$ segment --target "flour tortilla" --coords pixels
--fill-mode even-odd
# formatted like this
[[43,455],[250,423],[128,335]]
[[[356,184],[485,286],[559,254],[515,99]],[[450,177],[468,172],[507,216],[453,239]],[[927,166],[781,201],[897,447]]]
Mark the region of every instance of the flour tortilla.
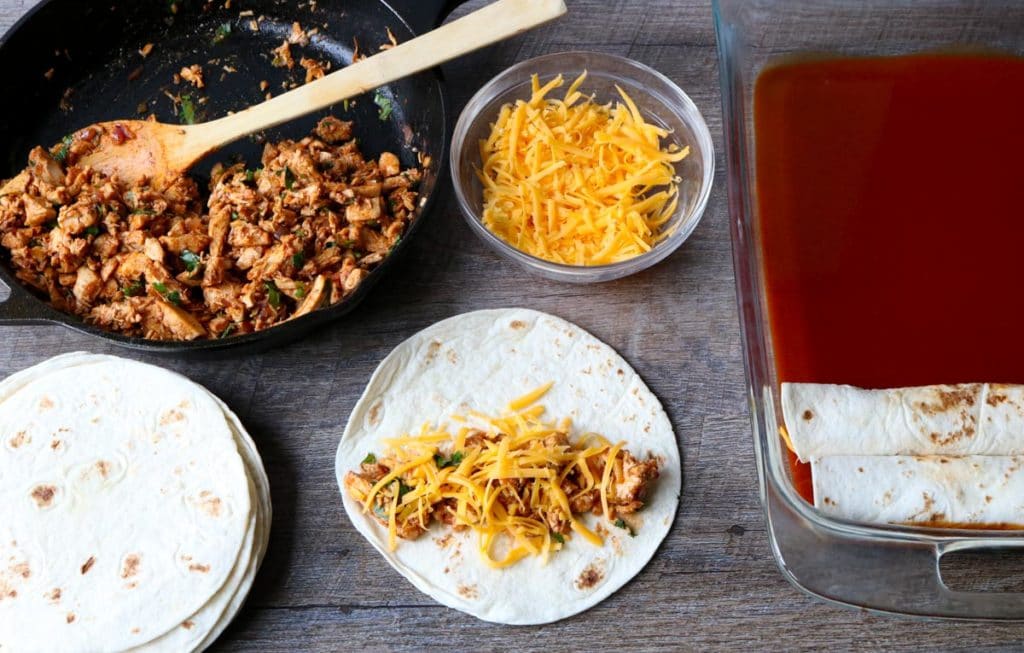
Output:
[[[351,415],[337,452],[336,471],[340,488],[346,472],[357,468],[368,452],[382,450],[380,440],[418,430],[425,421],[441,423],[450,416],[473,409],[494,414],[502,411],[510,400],[549,381],[556,382],[540,403],[546,406],[548,418],[572,417],[574,438],[583,432],[599,432],[612,441],[626,440],[628,449],[641,458],[649,453],[662,458],[661,475],[652,485],[635,538],[611,525],[603,549],[575,536],[543,566],[539,559],[529,557],[502,571],[489,568],[479,556],[476,535],[468,531],[443,539],[452,529],[436,524],[416,541],[400,541],[396,551],[388,552],[386,531],[342,490],[345,511],[358,531],[412,584],[441,603],[489,621],[508,624],[542,624],[565,618],[599,603],[641,571],[668,532],[677,509],[681,482],[680,458],[672,427],[658,400],[629,365],[608,346],[566,320],[529,310],[507,309],[469,313],[435,324],[401,344],[381,363]],[[588,515],[583,520],[592,528],[604,520]],[[579,581],[584,574],[600,579],[594,584]]]
[[1024,527],[1024,457],[998,456],[830,456],[811,463],[816,506],[828,515],[864,522],[900,524]]
[[866,390],[846,385],[782,383],[781,402],[786,426],[796,454],[805,462],[826,456],[849,455],[1024,455],[1024,386],[992,384],[941,385],[881,390]]
[[217,396],[211,395],[224,412],[239,445],[239,449],[249,473],[256,511],[253,515],[243,552],[228,582],[207,604],[180,626],[161,637],[134,650],[149,653],[205,650],[216,640],[237,614],[245,600],[264,557],[269,539],[270,525],[272,517],[269,484],[263,465],[254,443],[234,413]]
[[[112,357],[70,353],[8,378],[0,386],[0,492],[4,500],[0,525],[0,555],[17,563],[17,574],[0,575],[0,582],[16,593],[0,601],[0,650],[109,650],[186,651],[204,648],[238,610],[265,550],[269,519],[269,488],[253,442],[222,403],[196,384],[165,370]],[[45,506],[30,493],[41,484],[57,489]],[[129,575],[129,555],[139,555],[138,571]]]

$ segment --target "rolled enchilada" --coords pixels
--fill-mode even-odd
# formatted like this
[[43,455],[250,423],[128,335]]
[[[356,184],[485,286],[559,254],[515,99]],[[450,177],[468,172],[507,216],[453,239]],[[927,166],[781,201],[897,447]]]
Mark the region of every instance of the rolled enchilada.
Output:
[[783,383],[781,390],[782,407],[786,426],[793,450],[803,462],[834,455],[1024,455],[1024,386],[980,383],[952,385],[939,385],[879,390],[867,390],[846,385]]
[[802,462],[810,463],[815,507],[827,515],[861,522],[971,528],[1024,528],[1024,411],[1024,386],[980,383],[872,390],[845,385],[782,383],[781,403],[788,446]]

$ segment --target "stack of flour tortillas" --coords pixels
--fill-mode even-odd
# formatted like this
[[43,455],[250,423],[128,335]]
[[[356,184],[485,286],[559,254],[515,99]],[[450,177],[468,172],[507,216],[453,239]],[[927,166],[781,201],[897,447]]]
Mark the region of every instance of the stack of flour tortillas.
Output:
[[244,600],[266,550],[271,508],[267,478],[254,444],[227,407],[202,387],[177,374],[159,368],[109,356],[70,353],[13,375],[0,384],[0,651],[198,651],[210,645],[234,617]]

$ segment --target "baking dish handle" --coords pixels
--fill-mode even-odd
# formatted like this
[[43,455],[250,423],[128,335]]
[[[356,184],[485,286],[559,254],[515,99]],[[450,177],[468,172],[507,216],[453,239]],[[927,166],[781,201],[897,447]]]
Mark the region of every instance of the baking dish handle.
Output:
[[400,16],[404,19],[418,36],[433,29],[442,23],[447,16],[458,6],[462,4],[467,0],[390,0],[390,4]]
[[45,307],[41,302],[33,297],[23,288],[16,284],[11,284],[0,279],[0,325],[37,324],[54,320],[45,314]]
[[948,553],[978,550],[1023,550],[1024,540],[1019,535],[924,537],[910,533],[872,533],[867,529],[830,524],[825,520],[811,519],[797,510],[770,483],[763,487],[772,549],[783,575],[796,586],[809,594],[835,603],[882,612],[941,618],[1002,620],[1024,620],[1024,592],[1000,591],[959,591],[951,589],[943,580],[940,568],[941,556]]

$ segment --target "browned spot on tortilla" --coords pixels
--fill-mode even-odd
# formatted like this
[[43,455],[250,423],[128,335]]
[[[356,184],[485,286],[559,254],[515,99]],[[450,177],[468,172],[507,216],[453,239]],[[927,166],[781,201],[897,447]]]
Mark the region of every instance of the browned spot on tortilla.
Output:
[[926,414],[933,415],[945,412],[960,406],[974,406],[975,402],[975,396],[979,389],[978,384],[971,384],[950,390],[940,389],[936,391],[936,402],[918,402],[918,408]]
[[616,554],[620,556],[623,554],[623,550],[620,538],[612,535],[611,540],[613,548]]
[[187,630],[189,630],[194,627],[194,623],[190,620],[186,620],[180,625]]
[[814,414],[809,408],[802,413],[802,419],[806,421],[810,421],[814,419]]
[[940,464],[947,464],[950,462],[949,459],[945,458],[940,458],[939,461]]
[[43,410],[47,410],[53,408],[55,404],[49,397],[44,396],[39,403],[39,408]]
[[161,425],[166,425],[184,420],[185,418],[184,414],[177,410],[170,410],[161,417],[160,422]]
[[603,580],[604,576],[603,566],[600,566],[598,562],[594,562],[586,567],[577,579],[575,585],[579,590],[590,589],[594,587]]
[[20,431],[14,435],[9,442],[10,448],[16,449],[20,447],[28,441],[28,437],[26,431]]
[[624,375],[624,371],[620,368],[619,367],[616,371],[616,373],[618,376],[622,376]]
[[76,618],[75,614],[73,612],[69,612],[66,616],[66,623],[70,624],[74,622]]
[[121,576],[124,580],[125,579],[135,576],[138,572],[141,562],[140,556],[134,553],[129,555],[124,559],[122,567]]
[[510,323],[510,327],[513,329],[522,329],[526,327],[525,323],[519,320],[515,320]]
[[135,589],[138,585],[139,584],[135,581],[131,581],[131,582],[125,584],[124,587],[126,590],[130,590]]
[[20,576],[25,579],[28,579],[31,575],[31,570],[28,562],[23,561],[23,562],[17,564],[10,567],[10,571],[15,574]]
[[138,627],[136,627],[131,630],[132,635],[133,634],[139,634],[140,632],[140,628]]
[[208,573],[211,569],[210,565],[195,563],[189,564],[189,570],[195,572],[204,573]]
[[457,365],[459,360],[457,355],[454,350],[449,350],[446,354],[448,361],[453,365]]
[[444,572],[446,574],[450,573],[450,571],[449,567],[445,567]]
[[470,599],[474,599],[478,598],[478,593],[476,585],[466,585],[460,584],[457,588],[458,593],[465,598]]
[[51,450],[56,450],[60,448],[62,444],[63,444],[61,440],[55,439],[51,441],[50,446]]
[[433,362],[437,355],[443,343],[436,341],[432,341],[428,347],[426,358],[426,361],[428,364]]
[[990,392],[986,398],[986,403],[989,405],[994,407],[1008,400],[1008,396],[997,392]]
[[49,600],[49,601],[54,603],[59,602],[63,591],[59,588],[54,588],[43,596]]
[[81,570],[81,574],[85,574],[91,569],[95,562],[95,556],[90,556],[86,562],[82,565]]
[[0,602],[7,598],[17,598],[17,592],[6,574],[0,574]]
[[928,433],[929,440],[939,445],[947,445],[964,438],[970,438],[975,435],[977,418],[969,409],[976,404],[976,396],[980,391],[981,386],[977,384],[971,384],[960,388],[936,390],[934,401],[921,401],[916,403],[915,408],[925,415],[933,416],[958,410],[959,416],[960,428],[944,434],[936,432]]
[[826,505],[832,506],[836,506],[837,504],[834,500],[827,496],[823,498],[823,503]]
[[221,499],[208,491],[204,491],[200,493],[200,509],[209,516],[215,518],[221,516],[223,508],[223,503]]
[[376,403],[370,408],[369,415],[369,420],[372,425],[376,425],[378,423],[382,404]]
[[986,495],[985,498],[985,502],[987,503],[991,503],[992,499],[993,498],[989,495]]
[[860,473],[864,473],[864,468],[862,467],[858,467],[858,472]]
[[99,473],[101,477],[105,479],[108,477],[111,465],[106,461],[100,460],[95,463],[95,467]]
[[56,493],[56,487],[49,485],[39,485],[32,490],[31,495],[39,508],[50,506]]
[[924,506],[921,512],[930,512],[934,505],[934,499],[930,494],[926,492],[922,492],[922,496],[924,501]]

